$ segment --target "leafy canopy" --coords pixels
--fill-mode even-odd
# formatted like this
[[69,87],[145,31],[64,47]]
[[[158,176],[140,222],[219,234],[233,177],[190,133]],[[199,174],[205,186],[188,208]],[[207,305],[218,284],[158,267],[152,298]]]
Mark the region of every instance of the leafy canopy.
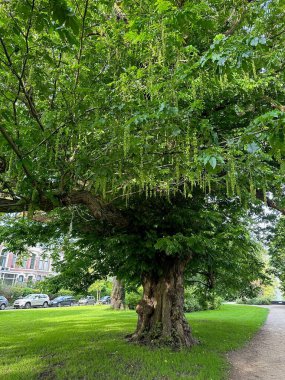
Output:
[[284,116],[284,6],[283,0],[263,1],[171,0],[136,2],[126,0],[122,2],[86,0],[79,3],[72,0],[10,0],[0,5],[0,111],[1,193],[30,209],[49,209],[67,204],[74,191],[85,190],[109,202],[124,198],[127,202],[133,193],[142,192],[146,197],[157,195],[165,197],[181,192],[189,197],[197,186],[209,193],[221,185],[229,196],[236,194],[242,197],[279,188],[285,168],[283,160],[285,151]]

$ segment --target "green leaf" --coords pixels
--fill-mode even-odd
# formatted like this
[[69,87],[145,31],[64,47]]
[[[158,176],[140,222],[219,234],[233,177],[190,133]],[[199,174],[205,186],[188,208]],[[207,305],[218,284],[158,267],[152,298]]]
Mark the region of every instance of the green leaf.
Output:
[[209,163],[213,169],[215,169],[217,162],[216,158],[213,156],[209,159]]
[[247,151],[250,153],[254,153],[260,149],[259,145],[258,145],[254,142],[250,144],[247,146]]

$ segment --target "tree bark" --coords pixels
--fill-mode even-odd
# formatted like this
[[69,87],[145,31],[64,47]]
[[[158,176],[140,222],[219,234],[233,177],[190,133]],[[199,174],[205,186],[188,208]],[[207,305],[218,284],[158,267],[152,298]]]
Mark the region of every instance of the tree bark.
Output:
[[187,262],[168,258],[167,263],[160,268],[163,269],[163,275],[159,276],[145,274],[143,281],[143,298],[136,307],[136,311],[138,315],[137,327],[135,333],[127,337],[131,341],[150,345],[165,346],[170,346],[176,349],[191,347],[198,342],[193,338],[190,327],[184,315],[183,309],[184,303],[184,270]]
[[112,308],[117,310],[122,309],[124,308],[125,294],[123,283],[120,281],[115,277],[114,276],[113,283],[111,298],[111,304]]

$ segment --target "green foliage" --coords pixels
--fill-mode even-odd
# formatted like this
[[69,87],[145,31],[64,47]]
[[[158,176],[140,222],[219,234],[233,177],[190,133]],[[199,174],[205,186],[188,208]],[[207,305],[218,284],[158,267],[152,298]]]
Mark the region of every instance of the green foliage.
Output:
[[112,287],[112,282],[107,280],[98,280],[93,283],[93,284],[89,286],[88,290],[88,294],[92,294],[93,296],[101,298],[107,295],[109,296],[111,295]]
[[235,301],[239,304],[256,305],[270,305],[271,303],[271,299],[267,297],[256,297],[254,298],[248,299],[244,298],[242,299],[238,299]]
[[275,275],[280,279],[281,283],[281,287],[284,292],[285,290],[285,218],[281,217],[278,222],[275,229],[269,248],[270,262],[272,266],[272,270]]
[[39,288],[35,287],[26,287],[16,285],[12,286],[11,286],[0,284],[0,294],[4,296],[8,299],[9,302],[14,302],[17,298],[26,296],[26,295],[35,293],[39,293],[41,292]]
[[279,169],[284,153],[284,94],[283,47],[284,41],[281,0],[270,2],[263,7],[261,1],[221,3],[213,0],[176,2],[162,0],[144,3],[127,1],[116,3],[91,1],[78,3],[73,0],[45,0],[40,3],[23,0],[3,3],[0,13],[1,37],[0,54],[2,124],[0,146],[1,154],[10,165],[7,171],[1,174],[2,190],[21,202],[31,204],[34,211],[48,201],[56,208],[73,190],[84,189],[111,202],[119,197],[125,202],[136,192],[168,198],[169,194],[175,194],[181,184],[185,184],[183,194],[191,197],[193,187],[199,187],[207,194],[219,187],[245,199],[250,193],[254,198],[255,190],[270,187],[279,188],[282,180]]
[[125,301],[126,306],[130,309],[133,310],[135,310],[136,307],[141,300],[142,298],[142,289],[141,289],[138,291],[126,292]]
[[184,300],[184,312],[192,312],[204,310],[212,310],[219,309],[222,303],[222,298],[215,294],[209,294],[205,288],[204,290],[198,287],[186,287],[185,291]]

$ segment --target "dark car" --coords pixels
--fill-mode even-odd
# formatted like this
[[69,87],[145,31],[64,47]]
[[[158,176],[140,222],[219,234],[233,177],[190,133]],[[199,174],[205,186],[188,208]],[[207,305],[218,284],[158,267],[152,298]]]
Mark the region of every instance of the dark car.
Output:
[[50,302],[50,306],[55,307],[68,306],[72,306],[76,304],[77,303],[74,297],[72,296],[60,296],[58,297],[57,297]]
[[5,310],[5,309],[8,305],[8,301],[4,296],[0,296],[0,310]]
[[101,298],[98,303],[101,304],[110,304],[111,302],[111,297],[109,296],[105,296]]

